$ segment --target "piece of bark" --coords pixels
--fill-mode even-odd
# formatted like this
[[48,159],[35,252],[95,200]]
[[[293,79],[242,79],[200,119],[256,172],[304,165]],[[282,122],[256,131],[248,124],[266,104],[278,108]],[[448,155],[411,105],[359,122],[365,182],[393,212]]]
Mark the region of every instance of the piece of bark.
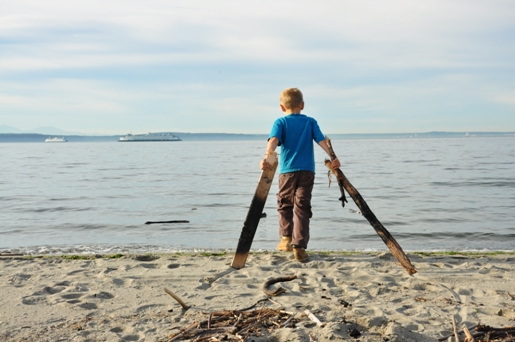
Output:
[[187,220],[172,220],[170,221],[149,221],[145,222],[146,225],[153,224],[170,223],[189,223],[189,221]]
[[[331,169],[331,161],[326,160],[325,163],[326,167],[336,176],[340,185],[340,181],[344,188],[354,201],[360,210],[362,215],[366,218],[383,241],[390,250],[392,254],[406,270],[411,275],[417,272],[400,246],[388,231],[375,216],[361,195],[345,176],[339,168],[335,169]],[[337,158],[332,147],[330,139],[326,136],[326,141],[331,153],[331,160],[333,160]]]
[[279,287],[273,291],[268,289],[268,287],[274,284],[279,282],[290,281],[298,278],[295,274],[294,276],[290,276],[275,278],[273,278],[269,280],[264,283],[262,289],[264,293],[271,297],[276,296],[280,294],[284,293],[287,291],[283,287]]

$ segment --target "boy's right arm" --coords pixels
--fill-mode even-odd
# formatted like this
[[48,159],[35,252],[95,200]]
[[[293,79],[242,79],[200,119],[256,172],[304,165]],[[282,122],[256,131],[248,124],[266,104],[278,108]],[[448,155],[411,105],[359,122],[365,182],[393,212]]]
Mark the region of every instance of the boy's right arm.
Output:
[[275,137],[273,137],[268,140],[267,148],[266,152],[265,157],[262,161],[261,159],[260,166],[261,170],[267,170],[270,166],[268,162],[267,164],[266,157],[269,153],[274,152],[277,147],[279,143],[279,139]]

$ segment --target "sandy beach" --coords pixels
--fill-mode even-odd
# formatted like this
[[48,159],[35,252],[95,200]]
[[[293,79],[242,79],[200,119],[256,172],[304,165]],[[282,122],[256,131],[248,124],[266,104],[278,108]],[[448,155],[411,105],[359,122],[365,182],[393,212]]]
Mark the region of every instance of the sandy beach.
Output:
[[[446,336],[453,334],[452,319],[454,315],[458,330],[479,324],[499,328],[515,326],[515,254],[469,254],[465,255],[407,254],[418,272],[411,277],[389,253],[355,254],[311,252],[310,261],[304,264],[295,262],[290,253],[251,253],[244,268],[237,270],[230,268],[233,254],[145,255],[126,255],[116,258],[98,255],[89,259],[74,259],[70,256],[35,257],[19,256],[2,256],[0,260],[0,341],[163,341],[192,340],[216,341],[220,340],[273,341],[424,341],[449,340]],[[222,311],[235,310],[231,315],[240,319],[232,325],[236,327],[245,323],[240,310],[251,308],[243,312],[260,312],[254,328],[240,333],[232,329],[213,335],[195,323],[208,321]],[[287,291],[268,300],[262,285],[269,279],[294,275],[297,279],[270,285],[271,290],[282,287]],[[270,323],[253,335],[247,332],[260,328],[259,320],[269,308],[289,319]],[[173,292],[190,308],[184,310],[174,298],[164,292],[164,287]],[[306,309],[319,319],[319,325],[307,316]]]

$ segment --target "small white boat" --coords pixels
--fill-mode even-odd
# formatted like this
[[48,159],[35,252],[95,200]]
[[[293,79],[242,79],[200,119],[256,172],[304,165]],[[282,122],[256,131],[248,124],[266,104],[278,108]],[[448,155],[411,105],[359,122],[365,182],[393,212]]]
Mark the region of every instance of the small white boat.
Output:
[[135,134],[130,133],[123,137],[120,137],[118,141],[121,142],[138,142],[161,141],[182,141],[179,137],[169,132],[164,132],[160,133]]
[[45,138],[45,142],[67,142],[67,141],[64,137],[58,138],[60,137],[56,137],[50,138],[50,137],[46,139]]

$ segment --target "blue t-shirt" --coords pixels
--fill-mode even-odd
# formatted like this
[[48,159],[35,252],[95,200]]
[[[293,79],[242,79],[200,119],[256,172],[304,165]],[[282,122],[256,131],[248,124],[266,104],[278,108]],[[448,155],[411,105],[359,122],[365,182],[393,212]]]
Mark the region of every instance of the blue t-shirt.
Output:
[[279,146],[281,146],[280,157],[280,174],[298,171],[310,171],[315,172],[315,166],[314,149],[313,140],[317,143],[326,139],[321,131],[316,120],[303,114],[290,114],[276,120],[273,125],[269,138],[276,137],[279,141]]

